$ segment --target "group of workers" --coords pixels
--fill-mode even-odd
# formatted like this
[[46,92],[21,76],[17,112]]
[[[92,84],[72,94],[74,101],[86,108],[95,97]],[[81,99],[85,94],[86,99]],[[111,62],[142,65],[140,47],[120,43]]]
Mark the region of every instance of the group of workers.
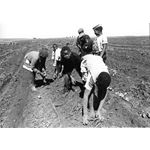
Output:
[[[86,125],[91,117],[96,117],[103,121],[102,108],[106,98],[107,94],[107,88],[109,87],[111,80],[107,65],[105,64],[106,60],[107,37],[104,36],[102,31],[103,29],[102,25],[98,25],[93,28],[96,38],[93,40],[89,35],[85,34],[83,29],[81,27],[78,31],[79,34],[76,41],[76,45],[80,51],[77,53],[73,52],[69,47],[68,43],[60,49],[57,44],[53,44],[52,58],[53,62],[54,69],[53,82],[58,78],[64,77],[64,92],[70,91],[72,89],[72,85],[76,85],[76,80],[72,77],[71,72],[75,69],[81,78],[84,86],[83,107],[83,124]],[[48,56],[48,49],[44,48],[38,51],[33,51],[29,52],[25,55],[24,60],[23,68],[26,75],[28,79],[25,80],[30,80],[30,83],[32,91],[36,91],[35,82],[35,78],[36,74],[40,74],[43,80],[43,83],[46,83],[46,70],[45,63]],[[99,100],[99,105],[96,111],[94,108],[94,100]],[[88,113],[88,102],[89,104],[89,116]],[[25,87],[28,88],[30,87]]]

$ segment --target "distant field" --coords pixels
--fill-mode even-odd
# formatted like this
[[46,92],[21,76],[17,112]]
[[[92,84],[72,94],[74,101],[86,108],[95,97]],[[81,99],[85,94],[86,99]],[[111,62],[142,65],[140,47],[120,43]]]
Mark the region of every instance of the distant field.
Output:
[[19,41],[29,40],[31,39],[21,38],[16,38],[10,39],[4,38],[6,39],[0,39],[0,45],[2,43],[6,43],[10,42]]
[[148,47],[146,46],[150,47],[150,37],[148,36],[121,36],[119,37],[108,37],[108,42],[111,44],[115,44],[125,46],[125,45],[128,46],[136,46],[140,47],[138,46],[142,47],[146,47],[144,46]]

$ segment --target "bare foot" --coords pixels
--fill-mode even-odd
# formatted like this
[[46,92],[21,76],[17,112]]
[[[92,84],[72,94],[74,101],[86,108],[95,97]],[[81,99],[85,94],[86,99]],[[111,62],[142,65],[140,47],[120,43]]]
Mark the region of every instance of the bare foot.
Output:
[[95,112],[94,111],[90,111],[90,116],[91,118],[95,118]]
[[104,119],[104,118],[101,114],[100,112],[96,112],[96,116],[99,120],[103,121]]
[[33,87],[32,85],[31,89],[33,92],[37,91],[37,90],[34,85]]
[[83,116],[83,125],[87,125],[88,123],[88,117],[87,116]]

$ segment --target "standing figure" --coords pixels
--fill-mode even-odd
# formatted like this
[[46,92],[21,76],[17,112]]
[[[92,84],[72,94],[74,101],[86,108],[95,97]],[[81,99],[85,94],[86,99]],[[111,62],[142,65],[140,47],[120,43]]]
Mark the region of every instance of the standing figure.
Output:
[[83,47],[86,42],[87,43],[90,38],[89,35],[85,34],[83,29],[81,27],[78,31],[79,35],[77,38],[76,43],[77,48],[78,46],[79,52],[80,57],[84,56],[84,54]]
[[[83,56],[83,61],[82,59],[81,66],[82,78],[85,82],[84,88],[85,86],[83,105],[83,125],[88,124],[88,103],[89,101],[90,111],[90,116],[93,117],[98,117],[100,120],[103,119],[101,112],[104,103],[107,95],[107,89],[110,84],[111,80],[111,78],[109,74],[108,69],[104,62],[102,58],[96,55],[93,55],[92,52],[93,41],[89,41],[86,46],[85,50],[86,54],[87,55]],[[98,107],[96,111],[94,109],[94,101],[97,101],[98,103]],[[93,98],[91,97],[93,94]]]
[[96,39],[94,41],[93,49],[97,55],[101,56],[102,57],[104,62],[106,62],[107,56],[106,55],[107,45],[108,41],[107,43],[107,37],[103,34],[102,30],[103,32],[103,27],[100,25],[96,25],[98,26],[93,27],[94,32],[96,36]]
[[57,44],[53,44],[52,58],[53,62],[53,66],[55,67],[54,71],[53,80],[54,80],[57,78],[59,71],[60,73],[61,67],[60,59],[61,55],[61,48],[59,48]]

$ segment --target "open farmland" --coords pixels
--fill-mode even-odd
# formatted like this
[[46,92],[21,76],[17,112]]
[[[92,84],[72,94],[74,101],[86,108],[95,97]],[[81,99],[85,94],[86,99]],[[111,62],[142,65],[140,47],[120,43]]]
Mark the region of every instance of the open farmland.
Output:
[[[66,94],[62,94],[63,84],[63,80],[62,78],[52,82],[51,81],[54,69],[52,66],[51,53],[52,44],[56,43],[61,47],[68,43],[71,49],[76,52],[79,51],[75,45],[75,39],[66,38],[62,39],[38,39],[17,41],[13,40],[5,42],[3,39],[0,43],[0,115],[0,128],[17,127],[39,128],[58,127],[110,127],[150,127],[150,61],[150,41],[149,37],[111,37],[107,39],[109,42],[107,55],[108,57],[106,62],[109,68],[112,78],[111,89],[109,92],[103,111],[104,121],[102,122],[96,119],[91,120],[87,126],[82,126],[82,108],[81,85],[80,87],[81,80],[75,71],[73,74],[74,78],[79,82],[79,86],[74,86],[74,90]],[[24,90],[23,98],[19,100],[21,78],[23,77],[22,70],[22,61],[25,54],[29,51],[41,49],[42,45],[49,46],[49,57],[46,63],[49,84],[44,86],[40,84],[40,79],[37,80],[38,92],[31,92],[30,89]]]

